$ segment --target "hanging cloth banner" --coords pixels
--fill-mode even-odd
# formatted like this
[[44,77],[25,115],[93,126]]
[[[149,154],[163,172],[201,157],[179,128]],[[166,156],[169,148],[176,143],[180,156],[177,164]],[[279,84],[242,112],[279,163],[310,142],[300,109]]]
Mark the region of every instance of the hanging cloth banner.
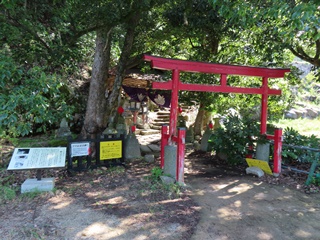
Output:
[[171,92],[169,91],[157,90],[149,89],[148,92],[148,97],[156,104],[162,107],[170,108],[171,98]]
[[130,96],[130,98],[134,100],[134,101],[141,102],[146,101],[148,96],[155,104],[159,106],[168,108],[170,107],[171,99],[171,92],[169,91],[159,90],[155,90],[151,89],[147,90],[143,88],[138,88],[130,87],[122,85],[122,87],[126,94]]
[[134,101],[141,102],[146,101],[147,95],[148,93],[146,89],[142,88],[138,88],[130,87],[122,85],[122,87],[126,94],[130,96],[130,98],[134,100]]

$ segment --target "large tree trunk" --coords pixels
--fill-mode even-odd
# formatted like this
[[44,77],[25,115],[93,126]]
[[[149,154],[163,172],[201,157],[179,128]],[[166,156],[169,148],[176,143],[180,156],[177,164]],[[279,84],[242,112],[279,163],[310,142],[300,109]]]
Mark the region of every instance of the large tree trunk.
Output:
[[133,14],[129,21],[126,34],[124,43],[118,65],[117,66],[117,71],[112,90],[107,99],[107,104],[106,113],[105,117],[106,119],[111,116],[114,116],[116,112],[115,111],[119,105],[120,104],[121,96],[120,91],[121,87],[125,74],[127,64],[130,56],[134,38],[135,29],[139,22],[140,18],[140,14],[136,13],[138,14]]
[[105,116],[106,108],[106,101],[105,97],[106,85],[106,80],[108,76],[109,63],[110,59],[111,39],[111,29],[102,29],[97,31],[96,42],[96,46],[93,65],[92,73],[92,77],[90,83],[89,95],[87,105],[84,124],[81,134],[83,137],[87,137],[89,135],[93,135],[101,132],[106,126]]
[[129,22],[122,51],[117,68],[116,76],[113,85],[112,90],[108,93],[107,85],[109,62],[110,56],[111,40],[110,31],[97,31],[96,46],[95,54],[92,73],[92,78],[90,84],[89,96],[87,106],[84,124],[81,135],[85,137],[89,135],[93,138],[95,134],[102,132],[108,124],[108,120],[115,115],[116,111],[115,110],[119,105],[121,96],[120,91],[123,79],[124,79],[126,67],[131,51],[133,43],[135,29],[138,24],[140,18],[140,14],[132,14],[128,22]]

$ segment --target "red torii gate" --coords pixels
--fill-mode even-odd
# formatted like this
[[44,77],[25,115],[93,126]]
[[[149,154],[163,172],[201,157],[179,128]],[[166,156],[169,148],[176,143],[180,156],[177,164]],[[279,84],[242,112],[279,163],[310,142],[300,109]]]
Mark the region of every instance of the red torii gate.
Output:
[[[143,59],[147,61],[151,61],[151,67],[156,69],[172,71],[172,80],[165,82],[153,82],[152,87],[156,89],[171,90],[171,106],[170,117],[169,134],[166,136],[170,145],[174,140],[179,143],[179,138],[175,137],[176,133],[178,104],[178,94],[180,90],[228,93],[261,94],[262,98],[261,103],[261,121],[260,134],[266,134],[267,128],[267,113],[268,95],[281,95],[281,90],[275,89],[270,89],[268,86],[268,78],[283,78],[286,72],[290,72],[290,69],[276,69],[257,67],[240,66],[199,62],[164,58],[144,54]],[[220,74],[220,85],[196,84],[182,83],[180,80],[180,72],[186,72]],[[227,85],[227,75],[235,75],[255,77],[262,77],[262,86],[259,88],[235,87]],[[179,150],[179,145],[177,158],[183,158],[184,160],[184,148]],[[281,145],[277,147],[275,145],[275,152],[280,153],[280,162],[281,160]],[[274,166],[274,173],[280,173],[281,166]],[[161,147],[161,154],[162,168],[163,166],[164,150],[162,145]],[[271,139],[276,138],[273,136],[267,136]],[[164,135],[166,130],[162,131]],[[182,133],[180,137],[184,138]],[[179,165],[179,159],[178,159],[177,164]],[[279,133],[275,133],[277,136]],[[181,156],[183,151],[183,157]]]

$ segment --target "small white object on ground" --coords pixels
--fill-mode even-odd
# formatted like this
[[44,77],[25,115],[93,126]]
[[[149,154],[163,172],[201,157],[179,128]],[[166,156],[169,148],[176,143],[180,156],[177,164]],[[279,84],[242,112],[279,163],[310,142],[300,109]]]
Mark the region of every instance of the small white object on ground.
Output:
[[255,167],[249,167],[247,168],[246,169],[246,174],[253,174],[259,177],[262,177],[264,174],[263,170],[259,169],[261,168]]

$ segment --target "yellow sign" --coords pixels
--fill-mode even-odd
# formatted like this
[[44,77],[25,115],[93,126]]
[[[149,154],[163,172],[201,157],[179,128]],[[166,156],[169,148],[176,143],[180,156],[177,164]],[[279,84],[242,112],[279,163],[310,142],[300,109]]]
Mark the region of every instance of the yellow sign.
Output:
[[267,174],[272,175],[272,172],[270,167],[268,163],[268,162],[260,160],[248,158],[246,158],[246,160],[248,164],[249,167],[257,167],[264,171]]
[[122,158],[122,141],[120,140],[116,140],[118,141],[108,141],[100,142],[100,160],[106,160],[113,159]]

